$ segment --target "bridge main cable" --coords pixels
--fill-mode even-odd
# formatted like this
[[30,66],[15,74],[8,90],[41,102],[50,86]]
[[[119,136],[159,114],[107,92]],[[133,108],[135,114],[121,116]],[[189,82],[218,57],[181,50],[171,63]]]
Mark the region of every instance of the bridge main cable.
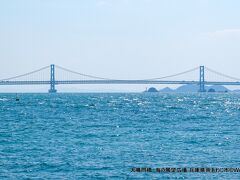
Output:
[[159,78],[145,79],[143,80],[149,80],[150,81],[155,80],[159,80],[169,78],[174,77],[185,74],[191,72],[192,72],[199,69],[199,67],[194,67],[196,68],[193,68],[189,70],[178,73],[171,75],[160,77]]
[[[100,77],[86,74],[81,73],[74,71],[71,70],[57,65],[54,65],[58,68],[71,73],[87,77],[92,78],[103,80],[118,81],[124,80],[122,79],[113,79]],[[147,81],[154,81],[168,78],[175,77],[181,75],[198,70],[198,67],[194,67],[196,68],[193,68],[189,70],[175,74],[161,77],[157,78],[145,79],[138,79],[136,80]]]
[[238,81],[240,81],[240,78],[238,78],[224,74],[211,69],[207,67],[205,67],[205,69],[213,73],[221,76],[227,78]]
[[44,67],[34,71],[31,71],[31,72],[16,76],[4,79],[1,79],[0,81],[7,81],[19,78],[33,74],[39,72],[48,68],[50,67],[48,66],[46,66]]
[[115,80],[113,79],[100,77],[96,76],[90,75],[85,74],[74,71],[71,70],[57,65],[54,66],[62,70],[75,74],[87,77],[92,78],[103,80]]

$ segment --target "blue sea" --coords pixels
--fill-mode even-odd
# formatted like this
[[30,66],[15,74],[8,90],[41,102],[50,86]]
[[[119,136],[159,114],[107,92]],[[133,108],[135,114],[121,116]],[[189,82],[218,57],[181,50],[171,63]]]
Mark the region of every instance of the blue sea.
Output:
[[62,94],[19,94],[20,101],[15,100],[16,94],[0,94],[0,179],[240,179],[240,173],[227,172],[223,173],[180,173],[132,172],[132,168],[162,168],[166,167],[177,168],[190,167],[236,168],[240,168],[240,94],[222,93],[214,93],[172,94],[138,93],[134,94],[128,93]]

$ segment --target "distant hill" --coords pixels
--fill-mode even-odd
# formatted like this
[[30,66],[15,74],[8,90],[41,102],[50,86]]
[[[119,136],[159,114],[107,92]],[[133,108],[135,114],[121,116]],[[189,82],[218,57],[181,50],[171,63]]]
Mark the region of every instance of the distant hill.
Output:
[[176,89],[175,88],[175,92],[198,92],[199,88],[199,86],[197,85],[183,85],[181,86]]
[[174,92],[174,90],[168,87],[165,88],[161,89],[160,88],[159,92],[166,93]]
[[213,89],[217,92],[221,92],[230,91],[230,90],[223,86],[219,85],[215,85],[211,86],[207,86],[206,88],[207,92],[209,89]]

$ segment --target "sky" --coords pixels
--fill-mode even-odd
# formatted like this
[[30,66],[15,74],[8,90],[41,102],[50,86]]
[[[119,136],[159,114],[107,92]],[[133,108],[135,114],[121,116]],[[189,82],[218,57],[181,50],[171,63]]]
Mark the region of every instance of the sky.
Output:
[[[159,77],[184,71],[202,65],[235,77],[240,77],[240,0],[234,0],[109,0],[20,0],[0,0],[0,79],[2,79],[31,71],[52,64],[56,64],[81,73],[116,79],[145,79]],[[79,90],[95,90],[99,89],[116,90],[120,89],[137,90],[144,89],[146,85],[141,86],[74,86]],[[12,87],[0,87],[0,91],[5,90]],[[36,87],[41,90],[46,87]],[[26,87],[30,90],[34,87]],[[67,87],[60,87],[67,90]]]

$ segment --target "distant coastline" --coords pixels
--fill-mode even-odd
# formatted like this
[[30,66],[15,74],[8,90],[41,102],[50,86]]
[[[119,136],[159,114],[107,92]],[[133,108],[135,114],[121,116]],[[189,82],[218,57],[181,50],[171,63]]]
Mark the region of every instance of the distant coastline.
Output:
[[[168,87],[162,88],[164,89],[159,89],[159,90],[154,87],[151,87],[145,90],[144,92],[151,93],[183,93],[198,92],[199,88],[199,86],[197,85],[183,85],[175,89],[173,89]],[[231,90],[225,87],[225,86],[218,85],[215,85],[211,86],[205,86],[206,90],[206,92],[212,93],[217,92],[227,93],[228,92],[240,92],[240,90]]]

